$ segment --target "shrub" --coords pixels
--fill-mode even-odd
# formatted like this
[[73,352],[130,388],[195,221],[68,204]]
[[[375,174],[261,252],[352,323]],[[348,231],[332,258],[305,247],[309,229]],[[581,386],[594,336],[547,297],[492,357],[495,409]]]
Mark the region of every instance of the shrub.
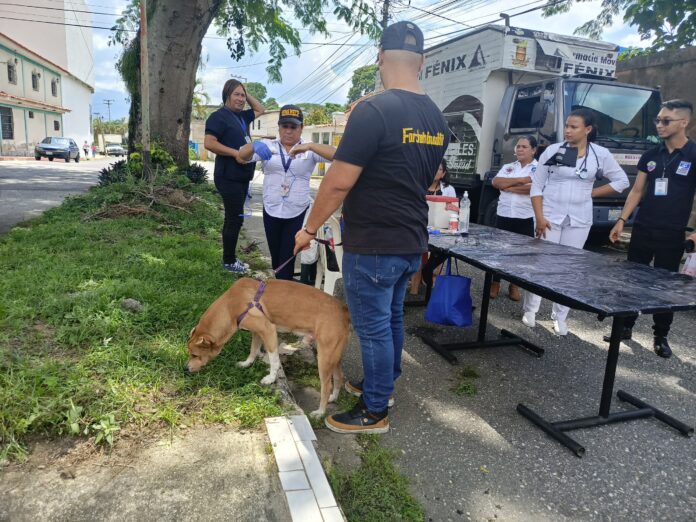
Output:
[[111,165],[100,170],[99,177],[99,185],[104,186],[113,183],[117,183],[124,182],[130,174],[129,164],[124,160],[119,160]]
[[[157,143],[152,143],[150,154],[152,171],[156,171],[172,173],[176,171],[176,166],[172,156]],[[133,175],[138,179],[142,178],[143,167],[142,150],[142,144],[137,144],[135,148],[137,152],[130,153],[128,164]]]
[[206,181],[208,172],[203,166],[197,163],[193,163],[183,170],[183,172],[190,181],[195,184],[199,184]]

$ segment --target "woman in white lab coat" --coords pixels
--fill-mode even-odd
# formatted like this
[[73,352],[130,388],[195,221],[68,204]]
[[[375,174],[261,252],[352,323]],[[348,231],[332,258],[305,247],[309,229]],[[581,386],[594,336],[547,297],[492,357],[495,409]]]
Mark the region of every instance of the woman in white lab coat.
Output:
[[[608,149],[592,143],[596,135],[595,115],[590,109],[582,108],[572,111],[567,117],[564,131],[565,143],[551,144],[540,157],[530,193],[535,216],[535,235],[552,242],[582,249],[588,236],[593,220],[592,198],[622,193],[629,185],[628,178]],[[535,316],[539,309],[541,298],[525,291],[523,323],[532,328],[535,324]],[[554,332],[559,335],[566,335],[568,331],[566,323],[569,308],[554,303],[552,315]],[[555,163],[554,158],[563,146],[577,149],[577,158],[575,166],[563,166]],[[604,178],[610,183],[594,188],[595,180]]]

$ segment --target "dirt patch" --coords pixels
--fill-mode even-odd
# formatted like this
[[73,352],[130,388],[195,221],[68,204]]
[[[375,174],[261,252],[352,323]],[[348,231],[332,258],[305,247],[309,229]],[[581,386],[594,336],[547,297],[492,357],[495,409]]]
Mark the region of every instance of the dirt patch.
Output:
[[127,444],[122,438],[112,452],[90,447],[89,443],[69,439],[42,441],[34,445],[32,455],[26,463],[11,465],[0,471],[0,520],[68,520],[73,521],[102,520],[218,520],[227,519],[272,521],[289,520],[289,514],[273,468],[272,459],[266,452],[267,438],[261,431],[235,431],[223,426],[203,426],[147,439],[134,436]]

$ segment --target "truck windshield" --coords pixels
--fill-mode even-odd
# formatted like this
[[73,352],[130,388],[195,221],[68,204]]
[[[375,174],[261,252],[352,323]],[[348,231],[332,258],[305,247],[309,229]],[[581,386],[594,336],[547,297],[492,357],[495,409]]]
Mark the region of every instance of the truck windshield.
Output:
[[597,119],[598,142],[605,142],[615,146],[624,143],[636,144],[637,142],[656,143],[658,139],[653,121],[660,109],[660,99],[658,91],[602,83],[574,81],[565,81],[564,85],[565,115],[574,109],[583,108],[590,108],[596,113]]

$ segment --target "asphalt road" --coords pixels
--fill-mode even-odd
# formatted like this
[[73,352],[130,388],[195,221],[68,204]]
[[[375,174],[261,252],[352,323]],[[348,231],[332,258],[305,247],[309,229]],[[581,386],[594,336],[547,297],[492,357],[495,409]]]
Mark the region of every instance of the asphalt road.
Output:
[[[490,304],[488,338],[495,338],[499,329],[507,329],[546,349],[544,357],[537,358],[515,347],[479,349],[456,353],[460,363],[453,367],[415,336],[406,334],[402,375],[395,387],[396,405],[390,410],[391,431],[380,440],[399,453],[398,464],[411,480],[413,492],[424,507],[428,520],[521,521],[696,521],[696,442],[652,418],[568,433],[586,446],[588,452],[582,460],[551,439],[516,412],[516,404],[523,403],[552,421],[597,414],[608,345],[601,338],[610,328],[610,321],[599,322],[593,314],[571,310],[568,322],[570,333],[565,339],[553,335],[549,301],[544,300],[534,330],[521,324],[521,305],[508,300],[506,282],[498,298]],[[694,427],[696,422],[696,312],[677,313],[669,338],[675,355],[666,361],[652,352],[652,317],[641,317],[634,330],[634,339],[622,344],[614,391],[623,389]],[[347,376],[354,379],[362,374],[357,340],[353,337],[343,365]],[[474,340],[476,323],[470,328],[436,327],[439,340]],[[473,366],[481,377],[471,380],[477,389],[472,396],[455,394],[464,366]],[[422,308],[406,308],[406,328],[435,326],[424,321]],[[473,278],[472,296],[479,306],[483,282],[483,273],[468,266],[464,271]],[[612,411],[631,409],[614,397]],[[607,256],[622,254],[606,250]]]
[[66,163],[60,159],[52,162],[44,160],[12,161],[0,162],[0,234],[7,233],[15,224],[38,216],[47,209],[60,205],[67,196],[84,192],[97,183],[99,170],[110,164],[114,159],[103,159]]

